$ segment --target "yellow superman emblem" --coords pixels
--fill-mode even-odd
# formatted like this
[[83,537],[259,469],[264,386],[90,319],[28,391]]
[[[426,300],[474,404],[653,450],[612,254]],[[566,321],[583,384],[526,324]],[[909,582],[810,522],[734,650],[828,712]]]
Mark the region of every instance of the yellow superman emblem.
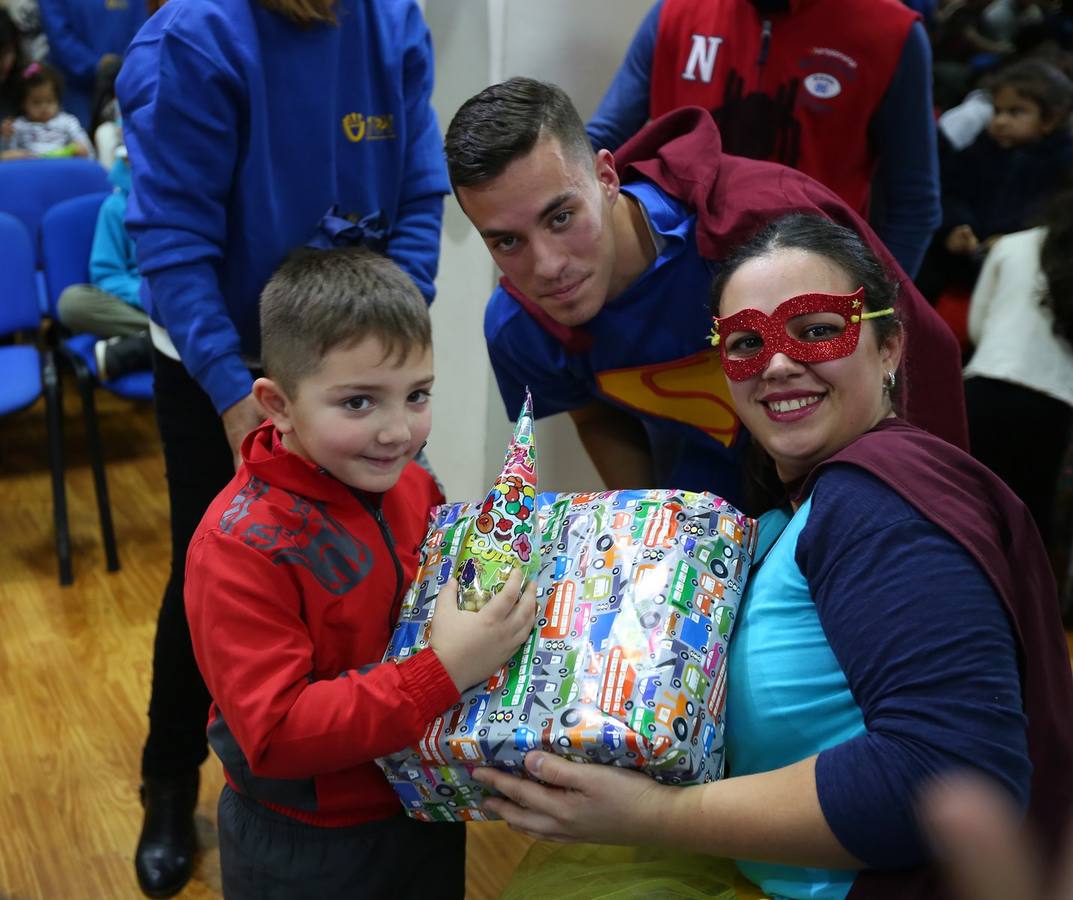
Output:
[[663,363],[605,371],[596,374],[597,385],[604,395],[622,405],[647,415],[679,422],[695,427],[728,447],[733,444],[741,424],[734,411],[718,354],[715,350],[706,350],[691,356]]

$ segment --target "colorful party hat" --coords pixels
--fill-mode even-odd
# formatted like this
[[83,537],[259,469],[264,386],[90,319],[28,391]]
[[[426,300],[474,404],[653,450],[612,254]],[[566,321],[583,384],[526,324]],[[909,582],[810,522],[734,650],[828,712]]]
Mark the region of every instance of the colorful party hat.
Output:
[[505,584],[514,568],[523,569],[523,584],[536,575],[540,566],[539,532],[536,511],[536,458],[532,401],[528,390],[508,448],[502,471],[486,498],[471,526],[458,561],[456,576],[459,583],[458,603],[460,608],[475,611],[481,609]]

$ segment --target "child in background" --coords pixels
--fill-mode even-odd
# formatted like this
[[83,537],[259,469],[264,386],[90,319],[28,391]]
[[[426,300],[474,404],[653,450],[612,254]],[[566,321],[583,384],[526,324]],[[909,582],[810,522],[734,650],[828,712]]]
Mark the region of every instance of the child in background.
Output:
[[976,351],[965,370],[965,386],[972,455],[1001,477],[1028,507],[1046,544],[1052,536],[1052,516],[1059,470],[1073,421],[1073,190],[1065,190],[1052,200],[1043,226],[1001,237],[994,245],[985,262],[972,297],[967,326]]
[[413,579],[431,508],[443,499],[431,475],[412,461],[430,433],[432,370],[431,329],[427,306],[411,280],[391,261],[360,248],[299,251],[287,259],[265,287],[260,303],[263,363],[268,377],[256,379],[252,393],[271,420],[247,435],[237,475],[210,506],[191,540],[187,561],[185,599],[194,653],[213,700],[208,728],[210,743],[226,768],[218,819],[223,894],[227,898],[462,898],[464,891],[465,825],[410,820],[373,759],[416,743],[433,719],[457,702],[461,691],[490,677],[510,658],[535,625],[535,586],[518,598],[520,573],[479,613],[460,611],[456,604],[457,584],[447,584],[435,609],[429,647],[401,662],[381,663],[403,596]]
[[1028,59],[1000,71],[989,82],[995,112],[988,126],[966,150],[950,155],[942,173],[943,226],[939,229],[917,283],[921,290],[933,302],[944,290],[962,288],[971,291],[986,252],[1001,235],[1025,229],[1039,212],[1042,202],[1058,187],[1073,166],[1073,138],[1068,127],[1073,101],[1073,83],[1056,66],[1039,59]]
[[22,71],[19,84],[19,102],[21,114],[14,120],[6,149],[13,150],[25,157],[91,156],[91,146],[87,135],[75,116],[62,111],[60,103],[63,90],[62,79],[58,71],[46,64],[33,62]]
[[124,225],[131,183],[130,167],[124,147],[119,147],[119,157],[112,165],[109,177],[116,190],[102,203],[97,217],[89,263],[90,283],[71,285],[60,294],[57,311],[61,324],[75,332],[88,332],[100,338],[94,347],[98,376],[103,381],[111,380],[132,371],[150,368],[152,363],[148,316],[142,307],[140,297],[141,277],[137,265],[134,245]]
[[119,57],[112,57],[101,62],[98,69],[91,106],[89,133],[92,137],[98,160],[105,168],[110,169],[115,159],[118,148],[123,145],[120,111],[115,93],[115,83],[121,64]]

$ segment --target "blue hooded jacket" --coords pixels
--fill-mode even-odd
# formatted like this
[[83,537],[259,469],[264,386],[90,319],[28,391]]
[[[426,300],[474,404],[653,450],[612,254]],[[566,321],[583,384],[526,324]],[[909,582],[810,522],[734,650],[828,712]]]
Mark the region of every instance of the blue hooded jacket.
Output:
[[50,61],[63,72],[66,80],[63,107],[79,118],[84,127],[89,127],[91,98],[99,60],[106,54],[121,55],[147,18],[146,0],[40,0],[41,25],[48,38]]
[[103,203],[99,211],[90,255],[90,280],[95,286],[116,296],[132,306],[140,307],[139,291],[142,280],[137,267],[134,244],[127,232],[124,223],[130,188],[130,167],[125,159],[117,159],[108,175],[116,190]]
[[146,25],[132,43],[116,86],[134,175],[127,225],[136,243],[145,307],[172,339],[185,366],[222,412],[248,395],[253,382],[243,361],[260,357],[258,295],[287,253],[311,240],[323,215],[334,205],[350,220],[377,218],[386,228],[385,252],[408,273],[428,300],[433,297],[444,196],[449,190],[439,129],[429,102],[433,82],[432,41],[415,0],[342,0],[336,6],[338,25],[315,24],[305,29],[249,0],[170,0]]

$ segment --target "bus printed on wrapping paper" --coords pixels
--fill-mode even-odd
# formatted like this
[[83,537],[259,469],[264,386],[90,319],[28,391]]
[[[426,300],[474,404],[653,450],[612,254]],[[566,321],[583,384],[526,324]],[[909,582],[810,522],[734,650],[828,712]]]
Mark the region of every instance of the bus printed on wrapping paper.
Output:
[[687,561],[683,560],[678,562],[671,580],[669,595],[669,603],[684,613],[689,614],[694,609],[693,600],[697,585],[697,581],[693,567]]
[[626,713],[625,704],[632,694],[637,674],[622,646],[614,645],[608,653],[604,665],[604,672],[598,705],[605,713],[622,718]]
[[536,654],[538,645],[536,632],[532,632],[526,642],[512,660],[516,665],[510,668],[506,685],[501,692],[503,697],[502,704],[507,707],[515,707],[521,704],[525,697],[532,678],[532,661]]
[[483,760],[484,756],[477,734],[478,726],[488,706],[489,696],[482,693],[463,706],[448,732],[447,741],[450,750],[455,759],[466,762],[473,762]]
[[583,599],[587,601],[600,600],[606,600],[611,596],[613,584],[611,576],[607,575],[599,575],[595,576],[590,576],[585,578],[583,590]]
[[681,506],[659,503],[656,507],[646,518],[642,532],[642,544],[646,547],[670,548],[673,544],[675,536],[678,530],[678,522],[677,513],[681,511]]
[[734,517],[726,514],[721,514],[719,520],[719,531],[735,544],[740,546],[742,542],[744,532],[741,526]]
[[709,696],[707,709],[712,718],[715,719],[722,715],[725,706],[727,691],[726,679],[727,677],[727,666],[725,664],[720,665],[716,674],[714,687]]
[[443,716],[438,716],[431,722],[426,731],[418,743],[419,760],[426,765],[446,765],[448,761],[447,756],[440,747],[440,741],[445,729],[445,722]]
[[555,585],[544,612],[545,623],[540,629],[540,637],[544,639],[565,638],[570,632],[570,622],[574,609],[577,587],[575,581],[569,580]]

